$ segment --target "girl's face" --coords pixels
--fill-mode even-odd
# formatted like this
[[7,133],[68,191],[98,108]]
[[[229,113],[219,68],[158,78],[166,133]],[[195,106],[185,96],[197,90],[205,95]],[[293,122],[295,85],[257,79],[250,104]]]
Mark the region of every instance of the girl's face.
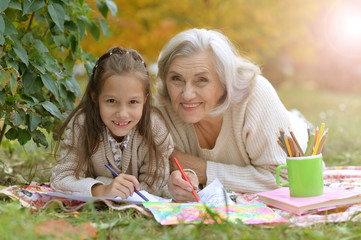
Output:
[[208,51],[204,51],[190,56],[180,56],[175,58],[171,63],[166,78],[167,87],[172,104],[174,110],[185,123],[196,123],[209,118],[208,113],[212,111],[218,104],[225,91],[222,85],[214,66],[212,54]]
[[114,75],[105,80],[105,82],[98,99],[101,119],[110,131],[115,140],[119,142],[122,140],[122,137],[127,135],[133,127],[135,127],[140,120],[142,116],[143,107],[145,103],[146,99],[143,83],[135,74],[125,74],[123,75]]

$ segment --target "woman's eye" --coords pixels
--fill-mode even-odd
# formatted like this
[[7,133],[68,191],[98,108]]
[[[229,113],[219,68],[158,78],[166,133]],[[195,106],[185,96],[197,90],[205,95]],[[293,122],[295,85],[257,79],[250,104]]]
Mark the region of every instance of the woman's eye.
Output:
[[204,78],[200,78],[199,81],[200,82],[208,82],[208,79]]
[[114,99],[108,99],[107,102],[111,103],[115,103],[117,101]]
[[173,76],[172,75],[171,80],[176,81],[180,81],[181,79],[177,76]]

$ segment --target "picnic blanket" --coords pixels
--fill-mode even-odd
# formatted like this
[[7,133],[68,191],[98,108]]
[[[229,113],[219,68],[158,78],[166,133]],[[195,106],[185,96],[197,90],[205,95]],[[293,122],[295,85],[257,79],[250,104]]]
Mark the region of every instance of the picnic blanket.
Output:
[[[63,211],[68,212],[75,211],[80,209],[90,202],[85,202],[40,194],[37,192],[46,191],[54,191],[47,185],[31,185],[29,186],[13,186],[0,190],[0,194],[5,195],[13,199],[18,199],[22,206],[30,208],[36,211],[54,206],[60,207]],[[270,208],[276,213],[288,220],[291,225],[304,227],[319,223],[332,223],[350,221],[359,221],[361,218],[361,203],[350,206],[344,208],[340,208],[326,212],[322,212],[299,216],[276,208]],[[329,187],[359,191],[361,192],[361,166],[343,166],[339,167],[326,167],[324,171],[324,185]],[[147,209],[139,205],[119,203],[108,200],[99,199],[92,202],[93,205],[99,203],[112,209],[121,211],[128,209],[133,209],[139,213],[149,217],[153,217],[152,213]],[[260,203],[256,193],[236,193],[232,192],[231,196],[237,204],[244,205],[256,205]]]

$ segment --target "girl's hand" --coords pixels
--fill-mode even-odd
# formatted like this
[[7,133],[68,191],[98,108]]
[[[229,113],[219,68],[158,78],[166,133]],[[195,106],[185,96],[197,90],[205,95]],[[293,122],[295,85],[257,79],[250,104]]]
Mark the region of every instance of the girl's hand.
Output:
[[197,201],[192,193],[193,190],[197,190],[199,184],[197,176],[192,173],[188,172],[185,173],[192,184],[192,185],[182,178],[181,172],[178,170],[174,170],[171,174],[168,179],[168,190],[170,193],[173,199],[178,202]]
[[113,198],[118,196],[124,199],[128,198],[128,197],[133,195],[135,189],[139,190],[139,183],[135,176],[126,174],[119,174],[109,185],[97,184],[92,187],[92,195],[95,196],[107,197],[111,197]]

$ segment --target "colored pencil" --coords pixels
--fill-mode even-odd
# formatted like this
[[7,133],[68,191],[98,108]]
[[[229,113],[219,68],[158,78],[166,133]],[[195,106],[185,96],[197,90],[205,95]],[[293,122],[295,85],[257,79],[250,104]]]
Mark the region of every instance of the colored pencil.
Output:
[[315,134],[312,133],[310,136],[310,138],[308,142],[308,144],[306,150],[304,154],[304,156],[309,156],[309,155],[312,151],[314,139],[315,138]]
[[293,157],[293,152],[292,154],[291,148],[289,143],[288,138],[286,135],[285,138],[284,138],[288,152],[288,156],[291,157]]
[[315,155],[317,153],[319,146],[322,135],[325,127],[325,123],[322,123],[320,129],[318,133],[316,132],[317,133],[317,137],[315,141],[315,146],[313,152],[312,156],[313,155]]
[[285,140],[285,136],[284,136],[285,134],[284,130],[281,128],[279,132],[280,132],[280,135],[281,141],[284,146],[285,151],[287,156],[289,156],[289,154]]
[[322,151],[325,141],[327,137],[328,131],[328,129],[326,129],[320,141],[320,142],[317,153],[318,154],[322,153]]
[[303,154],[304,156],[303,151],[298,142],[297,139],[294,134],[293,131],[290,130],[290,133],[292,137],[294,142],[295,142],[297,148],[301,156],[303,156]]
[[[181,173],[183,178],[189,183],[192,185],[190,181],[186,175],[177,158],[175,157],[174,156],[174,160],[177,166]],[[192,192],[192,193],[196,199],[197,202],[200,202],[200,199],[198,195],[194,189]]]

